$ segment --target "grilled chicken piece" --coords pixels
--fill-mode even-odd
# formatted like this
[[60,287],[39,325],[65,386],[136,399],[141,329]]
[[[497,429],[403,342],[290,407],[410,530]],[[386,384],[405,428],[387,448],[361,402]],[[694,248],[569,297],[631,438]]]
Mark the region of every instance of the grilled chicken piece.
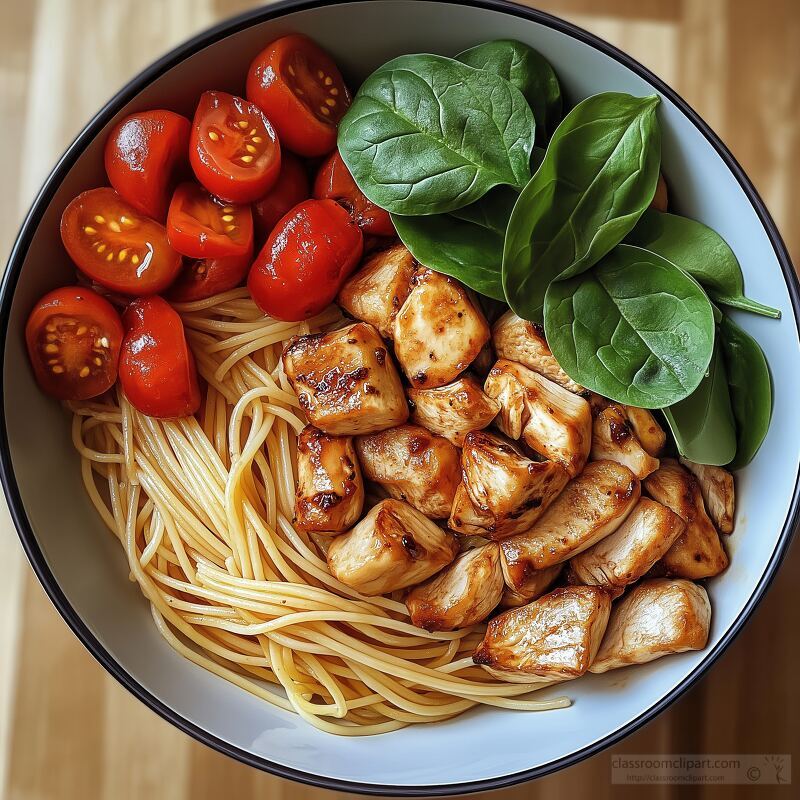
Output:
[[706,591],[703,587],[688,580],[656,578],[639,583],[613,607],[606,632],[597,655],[589,670],[595,674],[632,664],[645,663],[672,653],[703,649],[706,644],[709,632],[711,609]]
[[666,444],[666,434],[650,411],[646,409],[622,405],[622,410],[629,424],[642,447],[649,455],[655,458],[659,456]]
[[300,528],[307,531],[338,533],[351,528],[360,518],[364,501],[364,486],[351,437],[331,436],[312,426],[308,426],[299,434],[297,458],[298,479],[295,503],[295,524]]
[[616,531],[573,558],[569,561],[570,582],[602,586],[610,590],[614,596],[622,593],[624,587],[639,580],[667,551],[685,528],[685,523],[679,516],[666,507],[648,498],[642,497],[624,522]]
[[503,590],[503,580],[500,564],[499,547],[495,542],[463,552],[454,562],[428,581],[412,589],[405,600],[413,624],[430,631],[448,631],[476,624],[486,618],[499,603]]
[[490,337],[489,327],[482,313],[473,303],[464,287],[454,279],[427,269],[421,269],[413,276],[411,291],[394,320],[393,329],[396,357],[413,387],[435,388],[453,381],[474,360]]
[[431,577],[454,559],[459,549],[456,537],[442,529],[410,505],[399,500],[385,499],[372,508],[362,521],[348,532],[337,536],[328,548],[327,560],[331,575],[366,596],[375,596],[412,586]]
[[409,413],[399,375],[376,329],[367,323],[356,323],[330,333],[294,337],[282,355],[284,370],[310,422],[326,433],[337,435],[365,434],[386,429],[405,422]]
[[413,425],[403,425],[380,432],[356,438],[356,448],[365,478],[383,485],[391,497],[407,502],[428,517],[435,519],[449,517],[456,489],[461,479],[460,455],[458,449],[444,438],[433,434],[421,427]]
[[526,683],[542,679],[568,680],[583,675],[589,668],[595,657],[608,622],[611,602],[608,592],[598,587],[588,586],[558,588],[526,606],[504,612],[490,621],[484,639],[473,654],[473,662],[485,667],[493,676],[509,682]]
[[558,364],[547,343],[542,325],[521,319],[512,311],[508,311],[495,322],[492,331],[492,339],[498,358],[518,363],[558,384],[562,387],[576,394],[583,392],[584,388],[570,379]]
[[727,534],[733,533],[735,509],[735,499],[734,480],[732,474],[722,467],[697,464],[681,457],[680,462],[697,478],[707,512],[720,533]]
[[653,457],[645,450],[634,432],[621,406],[612,404],[597,413],[594,418],[592,433],[591,458],[595,460],[606,459],[615,461],[628,467],[641,480],[659,468],[659,460]]
[[717,575],[727,567],[728,559],[716,529],[706,513],[699,484],[696,478],[675,460],[671,459],[662,459],[660,468],[645,480],[644,487],[651,497],[669,508],[684,520],[686,528],[662,558],[661,563],[668,575],[695,580]]
[[[518,590],[506,586],[503,593],[500,604],[501,608],[515,608],[525,605],[538,598],[551,588],[561,574],[564,564],[560,563],[542,570],[533,572]],[[502,566],[502,550],[501,552],[501,568]]]
[[375,253],[364,264],[343,286],[337,298],[338,303],[349,315],[373,325],[385,338],[391,338],[393,321],[411,291],[411,280],[419,265],[408,250],[400,243],[391,248]]
[[430,389],[409,389],[407,393],[412,409],[412,421],[448,439],[455,445],[461,447],[466,434],[474,430],[480,430],[488,426],[499,411],[499,404],[483,392],[482,388],[472,377],[464,376],[453,382],[441,387]]
[[587,401],[535,372],[517,363],[501,359],[495,364],[485,382],[484,391],[500,403],[500,412],[496,422],[503,433],[515,440],[521,438],[530,448],[544,457],[562,464],[572,478],[583,469],[588,458],[592,441],[592,418],[591,409]]
[[537,520],[566,485],[569,477],[561,466],[552,461],[534,462],[521,453],[513,443],[486,431],[472,431],[465,438],[461,458],[462,481],[457,488],[448,525],[453,530],[461,534],[484,536],[491,539],[498,539],[529,528]]
[[596,461],[588,464],[582,474],[570,482],[540,519],[527,531],[501,541],[504,576],[507,585],[519,592],[534,572],[562,562],[587,549],[619,528],[640,498],[640,481],[625,467],[613,461]]

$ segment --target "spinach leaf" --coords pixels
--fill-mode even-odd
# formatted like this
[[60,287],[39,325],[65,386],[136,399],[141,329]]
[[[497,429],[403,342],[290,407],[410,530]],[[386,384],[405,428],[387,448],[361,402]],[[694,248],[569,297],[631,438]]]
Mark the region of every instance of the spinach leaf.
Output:
[[553,135],[541,166],[521,194],[512,213],[505,241],[503,265],[503,286],[509,305],[521,318],[541,322],[544,294],[551,281],[575,276],[592,266],[627,235],[652,199],[658,178],[660,158],[660,132],[655,112],[659,97],[637,98],[627,94],[610,92],[593,96],[581,102],[566,116]]
[[681,456],[697,463],[720,466],[728,464],[736,454],[736,425],[732,411],[725,362],[717,342],[708,372],[696,390],[687,398],[663,410]]
[[772,387],[769,369],[763,352],[755,340],[728,317],[724,316],[719,327],[719,334],[726,363],[732,407],[737,426],[737,439],[736,456],[729,466],[733,469],[741,467],[753,460],[767,433],[772,415]]
[[400,238],[415,258],[425,266],[455,278],[481,294],[501,301],[505,300],[501,279],[501,269],[504,239],[509,217],[518,193],[509,187],[496,187],[475,203],[450,213],[422,216],[410,216],[392,215],[393,222]]
[[773,318],[780,318],[780,311],[745,297],[742,272],[734,253],[722,237],[710,228],[697,221],[648,208],[625,241],[657,253],[675,264],[696,279],[707,291],[711,299],[719,303]]
[[442,213],[463,207],[482,197],[492,187],[505,184],[522,188],[530,176],[530,159],[535,133],[534,117],[522,93],[502,77],[435,54],[404,55],[383,65],[364,82],[339,127],[338,144],[341,155],[361,191],[373,202],[392,213],[412,215]]
[[699,284],[670,262],[655,254],[629,245],[619,245],[590,270],[576,277],[552,283],[547,290],[544,317],[546,338],[559,364],[574,381],[618,402],[645,408],[661,408],[675,404],[692,394],[705,375],[712,357],[714,338],[714,319],[711,305]]
[[456,59],[475,68],[488,70],[501,76],[510,82],[522,92],[531,107],[536,123],[536,142],[542,144],[546,142],[560,120],[562,113],[562,93],[557,76],[551,65],[540,53],[524,43],[514,40],[495,40],[477,46],[459,53]]

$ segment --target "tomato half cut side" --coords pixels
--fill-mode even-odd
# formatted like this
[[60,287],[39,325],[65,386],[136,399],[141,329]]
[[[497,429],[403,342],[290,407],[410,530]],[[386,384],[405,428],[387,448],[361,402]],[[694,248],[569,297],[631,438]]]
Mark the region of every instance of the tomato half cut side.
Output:
[[246,205],[229,204],[216,198],[201,187],[193,183],[184,183],[177,187],[170,204],[167,220],[167,233],[171,246],[182,255],[194,258],[242,256],[252,250],[253,238],[253,225],[251,208]]
[[164,418],[174,418],[192,415],[199,409],[201,398],[194,357],[187,342],[182,321],[177,312],[161,297],[156,296],[134,300],[122,315],[125,331],[119,363],[119,378],[126,397],[137,410],[149,416]]
[[332,199],[339,203],[353,215],[354,219],[364,233],[379,236],[396,236],[396,232],[389,213],[373,203],[362,193],[337,150],[322,164],[315,179],[313,196],[318,199]]
[[169,291],[168,298],[173,302],[184,303],[202,300],[235,288],[243,282],[252,264],[252,251],[248,251],[244,256],[235,256],[220,258],[211,258],[187,261],[182,270],[180,275]]
[[350,104],[351,96],[333,59],[311,39],[303,35],[293,34],[275,40],[254,59],[248,71],[246,91],[247,97],[265,112],[277,130],[282,144],[297,154],[309,157],[325,155],[333,150],[336,144],[337,126]]
[[123,329],[119,314],[109,302],[88,288],[79,286],[70,286],[57,289],[47,294],[36,304],[27,321],[25,332],[27,349],[36,380],[43,392],[63,400],[84,400],[99,396],[112,387],[116,381]]
[[70,257],[84,274],[102,286],[114,291],[129,295],[146,295],[158,293],[168,288],[177,276],[181,266],[181,256],[170,246],[165,227],[140,213],[109,187],[87,190],[74,199],[66,208],[61,218],[61,234],[64,245]]
[[281,218],[299,203],[310,197],[309,179],[305,165],[298,157],[287,151],[282,151],[280,174],[275,184],[267,193],[253,204],[253,220],[257,239],[261,245]]
[[342,284],[358,265],[363,251],[363,237],[361,231],[344,208],[332,200],[307,200],[294,208],[275,227],[254,262],[248,277],[248,288],[256,304],[268,315],[284,321],[298,321],[308,319],[323,311],[335,298]]
[[208,91],[201,95],[193,122],[189,150],[191,166],[198,180],[210,192],[229,203],[249,203],[264,195],[276,181],[280,170],[281,156],[280,145],[274,128],[262,110],[252,103],[224,92]]
[[188,172],[188,151],[191,123],[183,116],[167,110],[154,110],[134,113],[120,121],[112,130],[106,142],[104,154],[105,168],[112,187],[139,212],[161,222],[165,218],[172,188],[181,174]]

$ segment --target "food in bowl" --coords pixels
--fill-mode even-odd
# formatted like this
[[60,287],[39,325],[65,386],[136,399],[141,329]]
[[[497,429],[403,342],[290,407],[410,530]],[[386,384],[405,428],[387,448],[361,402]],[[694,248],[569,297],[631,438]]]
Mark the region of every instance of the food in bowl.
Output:
[[[110,184],[79,195],[63,212],[62,239],[78,270],[78,283],[42,298],[25,331],[39,386],[68,404],[89,498],[121,544],[162,636],[188,659],[333,734],[371,734],[450,717],[478,704],[537,711],[565,706],[567,698],[536,700],[535,688],[705,645],[712,611],[701,581],[724,572],[728,559],[720,534],[731,534],[734,515],[733,468],[752,459],[769,425],[770,376],[758,345],[721,312],[720,305],[776,316],[744,295],[739,264],[720,236],[696,222],[667,213],[655,98],[604,92],[581,102],[563,116],[557,75],[537,52],[515,41],[489,42],[452,59],[423,53],[392,60],[368,78],[353,99],[331,59],[304,36],[273,41],[251,66],[246,99],[210,90],[201,97],[193,124],[164,109],[131,116],[109,138],[106,156]],[[132,147],[123,130],[145,131]]]

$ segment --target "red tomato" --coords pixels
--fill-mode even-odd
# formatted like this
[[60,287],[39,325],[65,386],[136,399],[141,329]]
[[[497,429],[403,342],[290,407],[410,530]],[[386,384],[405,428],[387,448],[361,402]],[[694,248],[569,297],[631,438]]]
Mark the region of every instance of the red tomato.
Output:
[[182,320],[176,311],[160,296],[134,300],[122,315],[125,331],[119,365],[119,376],[123,391],[133,406],[146,415],[164,418],[190,416],[199,409],[201,399],[194,358],[186,340]]
[[308,200],[293,208],[275,227],[251,268],[248,280],[248,287],[253,298],[262,311],[275,318],[287,321],[298,321],[310,318],[319,313],[333,301],[342,284],[358,265],[363,249],[363,238],[360,230],[345,210],[332,200]]
[[136,113],[120,121],[111,132],[105,146],[105,167],[110,183],[117,192],[140,213],[158,220],[164,219],[169,201],[169,193],[174,183],[175,173],[188,166],[188,150],[190,130],[190,121],[183,116],[166,110],[155,110]]
[[282,144],[288,149],[307,157],[326,155],[336,146],[337,126],[350,104],[351,97],[338,69],[330,56],[310,39],[302,35],[295,34],[282,37],[273,42],[253,60],[248,71],[246,96],[267,114],[277,130]]
[[129,295],[148,295],[163,291],[174,281],[181,267],[181,257],[169,244],[165,228],[160,224],[142,215],[110,188],[104,187],[83,192],[66,207],[61,220],[61,237],[68,254],[82,272],[102,286]]
[[193,121],[189,151],[191,165],[198,180],[213,194],[227,202],[248,203],[264,195],[276,181],[279,173],[281,160],[280,146],[274,129],[265,115],[257,106],[238,97],[222,92],[208,91],[201,96]]
[[170,204],[167,221],[168,238],[173,248],[183,255],[195,258],[213,258],[244,255],[252,251],[253,239],[252,213],[249,206],[227,204],[211,195],[204,189],[192,183],[184,183],[177,188]]
[[87,287],[71,286],[58,289],[47,294],[35,306],[28,319],[25,332],[27,348],[37,382],[43,391],[58,398],[68,400],[83,400],[98,396],[112,387],[116,380],[123,330],[119,315],[109,302]]
[[252,249],[243,256],[235,256],[220,258],[210,258],[192,261],[185,264],[180,276],[170,290],[168,297],[172,301],[180,303],[191,302],[208,298],[239,286],[245,278],[252,263]]
[[263,242],[281,218],[296,205],[310,196],[309,180],[304,164],[295,156],[287,151],[283,151],[282,156],[280,173],[276,183],[266,195],[254,203],[253,207],[255,228],[258,239]]
[[337,201],[350,212],[364,233],[381,236],[395,236],[396,232],[388,212],[368,200],[358,187],[337,149],[321,166],[317,174],[314,185],[313,196],[318,199],[331,199]]

